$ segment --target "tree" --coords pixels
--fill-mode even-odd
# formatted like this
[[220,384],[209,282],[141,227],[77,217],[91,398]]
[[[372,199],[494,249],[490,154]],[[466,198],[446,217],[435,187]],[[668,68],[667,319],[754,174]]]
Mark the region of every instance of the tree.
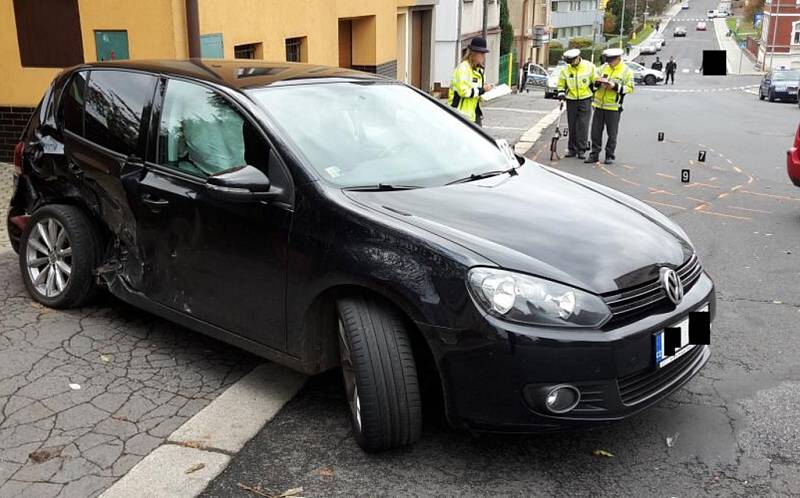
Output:
[[501,30],[500,51],[501,55],[507,54],[511,49],[513,43],[514,33],[513,27],[509,19],[509,11],[507,3],[507,0],[500,0],[500,26]]
[[[623,0],[609,0],[606,7],[606,11],[611,13],[615,18],[613,34],[618,34],[620,30],[619,21],[621,16]],[[630,34],[632,30],[632,23],[634,11],[634,1],[625,1],[624,29],[622,34]]]
[[747,4],[744,10],[745,12],[745,20],[753,21],[753,15],[759,12],[763,12],[764,8],[764,0],[750,0]]
[[[617,24],[617,20],[616,16],[612,13],[606,12],[604,16],[603,23],[603,33],[610,34],[615,33],[614,29]],[[618,30],[615,32],[618,33]]]

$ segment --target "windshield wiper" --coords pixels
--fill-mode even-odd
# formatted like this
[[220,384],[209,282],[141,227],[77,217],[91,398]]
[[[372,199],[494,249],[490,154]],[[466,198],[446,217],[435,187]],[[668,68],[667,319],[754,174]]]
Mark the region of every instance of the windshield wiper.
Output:
[[377,183],[379,184],[357,186],[347,187],[343,190],[356,191],[391,191],[408,190],[422,188],[421,186],[413,185],[401,185],[397,184]]
[[450,185],[459,183],[463,183],[482,179],[503,174],[508,174],[512,176],[517,175],[516,167],[504,170],[496,170],[480,173],[473,173],[466,177],[451,181],[445,185]]

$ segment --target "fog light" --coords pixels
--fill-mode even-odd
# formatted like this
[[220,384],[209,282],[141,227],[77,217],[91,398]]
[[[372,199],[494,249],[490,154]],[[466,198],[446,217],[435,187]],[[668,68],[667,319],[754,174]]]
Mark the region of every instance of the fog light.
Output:
[[550,388],[545,398],[545,405],[548,411],[558,414],[562,414],[570,411],[576,407],[580,400],[580,393],[576,387],[568,385],[561,385]]

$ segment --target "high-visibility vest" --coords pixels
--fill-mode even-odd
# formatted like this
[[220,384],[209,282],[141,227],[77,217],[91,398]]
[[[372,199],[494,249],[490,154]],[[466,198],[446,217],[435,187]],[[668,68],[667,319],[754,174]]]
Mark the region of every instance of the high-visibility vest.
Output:
[[589,61],[582,60],[576,67],[568,64],[561,69],[557,86],[559,92],[564,92],[567,100],[580,100],[592,97],[593,91],[593,85],[597,74],[597,70],[594,64]]
[[619,89],[613,89],[601,87],[595,91],[592,106],[599,109],[614,111],[619,111],[623,97],[628,94],[633,92],[634,82],[633,72],[622,60],[613,68],[607,64],[603,64],[598,70],[598,75],[619,85]]
[[475,122],[480,101],[480,95],[483,93],[484,79],[483,69],[479,67],[473,68],[468,60],[463,60],[455,69],[452,76],[451,83],[448,93],[448,105],[452,106],[467,117],[470,121]]

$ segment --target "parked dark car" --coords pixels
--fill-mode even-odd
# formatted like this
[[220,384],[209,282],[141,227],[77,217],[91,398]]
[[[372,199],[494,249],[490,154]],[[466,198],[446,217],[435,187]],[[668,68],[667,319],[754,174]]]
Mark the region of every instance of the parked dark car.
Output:
[[432,411],[442,399],[447,419],[455,426],[480,430],[528,432],[603,423],[632,415],[664,398],[692,378],[709,359],[709,347],[686,337],[688,316],[714,319],[715,291],[685,233],[664,215],[640,201],[606,187],[524,159],[449,108],[411,87],[376,76],[344,69],[285,63],[188,60],[86,64],[65,71],[54,80],[30,121],[15,154],[15,189],[7,221],[25,286],[34,300],[54,308],[80,307],[100,288],[135,306],[303,372],[314,374],[341,366],[356,439],[368,451],[412,443],[420,437],[423,410]]
[[787,171],[789,178],[794,185],[800,187],[800,127],[798,125],[792,146],[787,152]]
[[762,101],[766,98],[773,103],[776,99],[783,100],[797,100],[800,87],[800,70],[774,70],[766,73],[762,79],[759,88],[759,97]]

